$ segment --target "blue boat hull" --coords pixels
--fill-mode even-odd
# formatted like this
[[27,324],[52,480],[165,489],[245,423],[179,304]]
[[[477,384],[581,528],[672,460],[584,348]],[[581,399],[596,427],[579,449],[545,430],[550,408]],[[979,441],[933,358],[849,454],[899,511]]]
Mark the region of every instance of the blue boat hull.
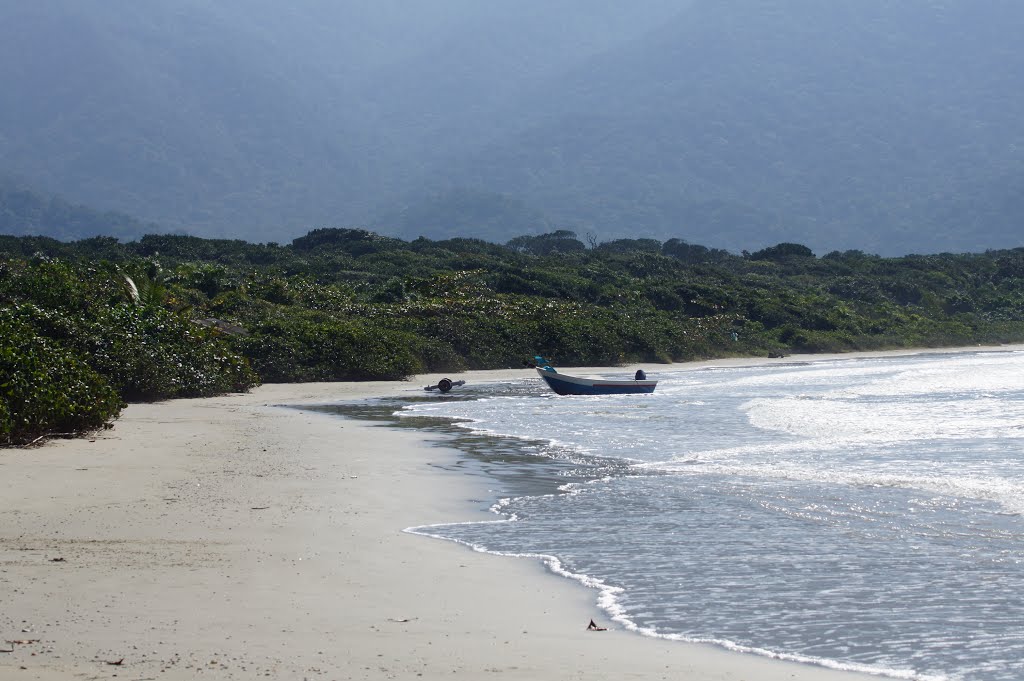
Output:
[[560,395],[608,395],[653,393],[658,381],[638,380],[612,380],[594,379],[575,377],[548,371],[538,368],[537,372],[553,391]]

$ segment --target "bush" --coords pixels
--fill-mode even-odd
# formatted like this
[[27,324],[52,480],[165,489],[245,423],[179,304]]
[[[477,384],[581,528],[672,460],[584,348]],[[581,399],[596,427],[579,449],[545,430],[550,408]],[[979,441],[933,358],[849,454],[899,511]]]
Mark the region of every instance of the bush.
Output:
[[235,353],[217,333],[161,308],[144,307],[122,304],[109,309],[92,327],[89,355],[92,366],[109,378],[112,385],[129,401],[151,401],[171,398],[202,397],[229,392],[245,391],[260,382],[246,361]]
[[397,380],[422,371],[425,367],[412,351],[420,342],[414,335],[405,332],[369,328],[351,320],[325,320],[294,319],[286,321],[272,321],[251,329],[251,335],[234,339],[235,348],[249,358],[256,371],[268,382],[366,380]]
[[17,318],[11,309],[0,312],[0,387],[0,443],[9,444],[29,441],[43,435],[80,433],[101,427],[119,414],[124,405],[116,390],[101,376],[67,349],[52,340],[40,336],[27,324]]

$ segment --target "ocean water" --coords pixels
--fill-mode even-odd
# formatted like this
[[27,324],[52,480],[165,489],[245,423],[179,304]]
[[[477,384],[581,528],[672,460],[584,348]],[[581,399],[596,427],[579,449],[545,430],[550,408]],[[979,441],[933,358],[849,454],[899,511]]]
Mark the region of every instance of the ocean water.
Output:
[[486,522],[409,528],[495,553],[542,557],[554,571],[588,584],[615,625],[646,635],[710,643],[741,651],[907,679],[1024,680],[1024,352],[1004,351],[774,363],[755,367],[649,370],[661,382],[653,396],[557,397],[536,379],[468,388],[452,398],[421,399],[394,407],[400,418],[458,424],[498,494]]

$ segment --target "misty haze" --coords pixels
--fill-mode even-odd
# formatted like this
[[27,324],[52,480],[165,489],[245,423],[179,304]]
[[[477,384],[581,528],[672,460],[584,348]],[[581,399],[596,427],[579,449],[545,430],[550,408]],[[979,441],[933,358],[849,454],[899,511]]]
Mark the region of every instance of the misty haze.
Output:
[[[805,244],[817,252],[856,249],[882,254],[969,252],[1020,245],[1024,194],[1024,4],[1007,0],[980,3],[963,0],[718,0],[615,2],[580,0],[491,3],[467,0],[345,2],[240,0],[0,0],[0,198],[16,191],[120,215],[125,238],[158,229],[198,235],[286,242],[317,227],[362,227],[399,238],[473,236],[503,243],[516,236],[567,229],[600,241],[621,237],[676,238],[736,252],[786,241]],[[42,225],[44,232],[70,239],[88,234],[57,233],[57,225]]]

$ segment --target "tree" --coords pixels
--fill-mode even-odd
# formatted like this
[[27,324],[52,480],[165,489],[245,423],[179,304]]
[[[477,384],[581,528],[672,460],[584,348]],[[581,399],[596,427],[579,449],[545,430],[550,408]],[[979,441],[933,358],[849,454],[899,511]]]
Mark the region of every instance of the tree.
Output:
[[587,247],[577,239],[576,233],[570,230],[557,230],[550,233],[535,236],[529,235],[520,236],[509,241],[505,246],[517,252],[533,255],[542,256],[564,253],[584,252]]
[[748,257],[752,260],[766,260],[780,262],[795,258],[814,258],[815,256],[811,249],[805,246],[800,244],[784,242],[755,252]]

